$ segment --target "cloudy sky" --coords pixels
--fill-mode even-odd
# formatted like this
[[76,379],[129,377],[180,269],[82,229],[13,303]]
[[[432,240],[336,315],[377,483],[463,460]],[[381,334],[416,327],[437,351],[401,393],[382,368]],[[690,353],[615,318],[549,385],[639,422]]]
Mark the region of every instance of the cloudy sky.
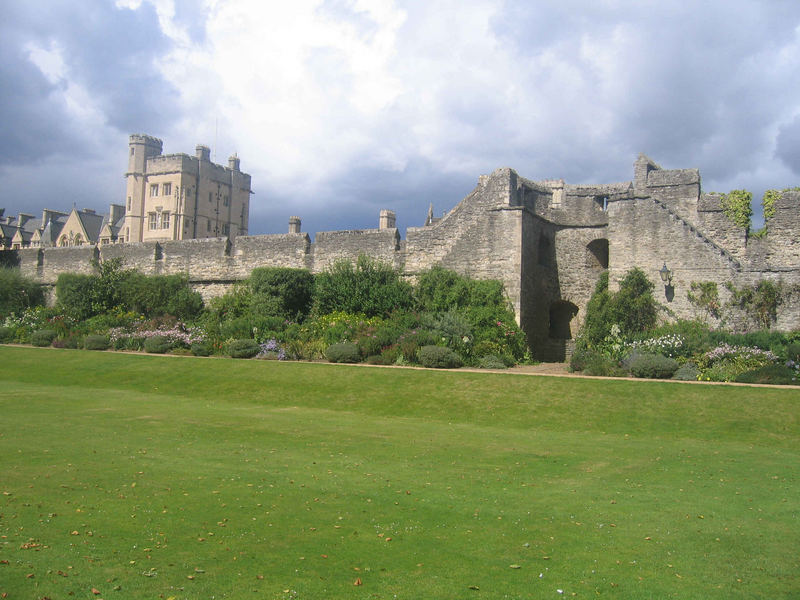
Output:
[[208,144],[219,163],[237,151],[243,170],[253,175],[250,233],[285,233],[290,214],[302,217],[304,232],[376,227],[380,208],[396,210],[400,229],[421,225],[431,201],[437,215],[451,208],[473,188],[479,175],[507,165],[530,179],[564,178],[568,183],[602,183],[631,180],[633,160],[643,151],[665,168],[699,167],[705,191],[752,190],[758,205],[764,189],[800,185],[800,4],[795,0],[706,0],[702,2],[629,0],[80,0],[8,1],[0,25],[0,204],[8,214],[78,206],[106,210],[110,202],[123,203],[128,134],[147,133],[163,139],[165,153],[193,153],[196,143]]

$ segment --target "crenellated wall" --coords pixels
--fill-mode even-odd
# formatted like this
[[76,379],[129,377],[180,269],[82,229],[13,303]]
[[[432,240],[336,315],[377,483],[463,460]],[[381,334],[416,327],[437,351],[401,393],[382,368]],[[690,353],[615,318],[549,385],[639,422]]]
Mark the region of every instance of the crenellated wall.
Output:
[[[777,326],[783,329],[800,328],[800,192],[785,192],[778,198],[764,238],[755,238],[726,218],[719,195],[701,193],[700,173],[695,169],[665,170],[643,155],[635,162],[633,181],[599,185],[570,185],[560,180],[528,181],[507,167],[480,177],[476,188],[441,219],[431,219],[427,226],[408,228],[405,241],[392,223],[393,212],[383,211],[380,229],[318,232],[313,243],[307,233],[300,233],[300,218],[294,217],[288,234],[200,239],[62,248],[20,249],[21,271],[51,287],[62,272],[92,273],[93,261],[122,258],[124,266],[149,274],[185,274],[206,299],[221,294],[260,266],[302,267],[318,274],[340,259],[355,261],[361,253],[387,263],[411,279],[437,264],[471,277],[500,279],[535,355],[541,359],[564,360],[583,321],[585,308],[601,273],[608,269],[612,290],[633,266],[642,269],[653,282],[665,318],[698,316],[686,295],[693,281],[716,281],[724,302],[726,281],[740,287],[766,279],[782,283],[789,295],[779,310]],[[673,273],[672,287],[664,287],[658,272],[666,264]],[[164,161],[184,160],[180,155],[170,155]]]

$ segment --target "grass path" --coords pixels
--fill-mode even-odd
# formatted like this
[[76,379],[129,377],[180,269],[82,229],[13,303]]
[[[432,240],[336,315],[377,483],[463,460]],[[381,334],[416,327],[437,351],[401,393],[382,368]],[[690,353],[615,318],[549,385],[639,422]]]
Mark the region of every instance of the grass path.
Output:
[[653,598],[791,598],[800,595],[800,392],[794,390],[550,378],[416,370],[350,369],[331,365],[194,359],[1,347],[0,591],[12,598],[547,598],[572,597]]

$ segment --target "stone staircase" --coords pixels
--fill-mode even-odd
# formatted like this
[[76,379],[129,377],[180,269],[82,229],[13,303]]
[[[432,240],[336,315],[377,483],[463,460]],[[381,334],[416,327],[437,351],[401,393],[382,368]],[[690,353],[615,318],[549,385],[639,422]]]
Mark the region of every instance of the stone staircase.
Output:
[[741,263],[726,250],[713,241],[702,232],[678,214],[663,202],[655,198],[649,197],[654,203],[668,214],[671,218],[680,223],[691,232],[721,255],[730,265],[734,269],[739,272],[743,269]]

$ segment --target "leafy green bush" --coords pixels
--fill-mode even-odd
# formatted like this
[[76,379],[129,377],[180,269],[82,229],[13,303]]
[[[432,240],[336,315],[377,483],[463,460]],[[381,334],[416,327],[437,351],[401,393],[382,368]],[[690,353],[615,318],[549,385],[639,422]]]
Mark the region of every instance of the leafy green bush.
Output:
[[168,337],[161,335],[156,335],[149,337],[145,337],[143,346],[146,353],[164,354],[173,348],[173,343]]
[[168,314],[183,320],[193,319],[199,315],[203,308],[202,296],[191,288],[186,275],[164,275],[148,276],[132,271],[121,283],[122,287],[120,295],[122,301],[127,308],[150,317]]
[[791,385],[797,383],[795,371],[787,366],[779,364],[769,364],[753,370],[742,373],[736,376],[734,381],[741,383],[753,383],[783,385]]
[[260,347],[258,343],[251,339],[234,339],[228,345],[228,354],[233,358],[251,358],[257,355],[260,351]]
[[9,343],[14,341],[15,329],[11,327],[0,326],[0,343]]
[[635,353],[632,357],[629,363],[629,368],[633,376],[638,378],[659,379],[667,379],[672,377],[678,369],[679,366],[676,360],[659,354],[639,353]]
[[202,342],[196,342],[191,345],[191,353],[195,356],[210,356],[213,352],[213,345],[207,341]]
[[56,336],[56,331],[49,329],[43,329],[32,332],[31,337],[31,345],[39,347],[47,347],[51,345]]
[[796,362],[800,362],[800,343],[794,342],[788,344],[786,348],[786,359]]
[[673,379],[683,381],[697,381],[700,374],[700,372],[697,366],[694,362],[688,361],[679,367],[672,377]]
[[58,276],[56,284],[57,307],[66,315],[77,320],[83,321],[97,313],[93,310],[92,300],[95,277],[90,275],[63,273]]
[[573,372],[578,371],[583,371],[589,363],[599,352],[595,350],[583,347],[578,347],[573,352],[570,358],[569,366],[569,370]]
[[107,350],[110,346],[110,341],[108,336],[103,335],[94,334],[86,336],[84,341],[84,345],[85,349],[90,350]]
[[611,333],[612,324],[618,325],[622,338],[629,338],[639,333],[651,330],[655,325],[657,314],[657,307],[653,294],[654,285],[640,269],[632,268],[620,282],[619,290],[613,294],[608,291],[608,272],[603,273],[598,281],[594,293],[587,306],[584,324],[579,340],[579,345],[592,347],[602,343]]
[[365,358],[364,361],[366,364],[375,365],[383,365],[387,364],[385,359],[383,355],[377,354],[379,355],[370,355]]
[[60,348],[75,349],[79,348],[82,340],[79,335],[70,335],[66,337],[58,337],[54,339],[52,343],[53,347]]
[[361,354],[357,345],[352,343],[345,343],[331,344],[325,351],[325,356],[328,361],[334,363],[356,363],[361,362]]
[[251,273],[249,284],[254,296],[253,301],[253,310],[258,313],[265,314],[272,314],[286,318],[302,320],[308,315],[312,305],[314,288],[314,277],[308,270],[277,267],[263,267],[254,269]]
[[[21,314],[26,308],[44,305],[44,294],[40,285],[33,280],[22,275],[18,269],[6,268],[0,268],[0,319],[10,314]],[[4,249],[3,254],[9,252]]]
[[582,373],[586,375],[609,377],[624,377],[628,374],[620,365],[618,361],[606,355],[596,352],[588,354]]
[[460,368],[463,364],[460,356],[448,348],[439,346],[427,345],[419,348],[418,357],[420,364],[429,368]]
[[506,362],[501,356],[495,355],[483,355],[478,361],[478,367],[485,369],[505,369],[509,367]]
[[316,276],[314,294],[314,314],[323,315],[338,311],[350,313],[362,313],[369,317],[388,315],[394,310],[410,309],[413,303],[412,288],[408,283],[401,279],[399,273],[389,265],[375,260],[365,255],[359,255],[355,265],[346,260],[336,262],[324,272]]

